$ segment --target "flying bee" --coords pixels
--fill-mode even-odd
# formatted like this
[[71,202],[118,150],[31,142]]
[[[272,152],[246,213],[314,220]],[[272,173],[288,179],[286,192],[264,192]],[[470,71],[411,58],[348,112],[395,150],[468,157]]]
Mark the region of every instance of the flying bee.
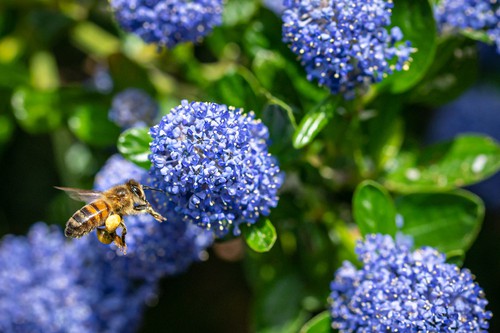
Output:
[[[105,244],[109,244],[113,241],[125,254],[126,250],[125,236],[128,232],[123,220],[123,216],[145,213],[152,215],[157,221],[162,222],[167,219],[154,210],[151,205],[147,200],[145,196],[144,190],[158,190],[147,186],[144,186],[132,179],[123,184],[115,186],[105,191],[100,191],[61,187],[54,187],[66,192],[72,199],[90,202],[74,213],[72,217],[66,222],[65,237],[79,238],[87,234],[96,229],[98,240]],[[117,235],[116,231],[118,227],[122,228],[121,237]]]

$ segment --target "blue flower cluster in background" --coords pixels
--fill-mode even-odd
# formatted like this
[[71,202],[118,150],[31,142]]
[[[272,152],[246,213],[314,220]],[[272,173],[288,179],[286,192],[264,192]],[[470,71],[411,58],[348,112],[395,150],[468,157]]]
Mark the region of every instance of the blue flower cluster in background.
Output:
[[[194,225],[182,221],[168,205],[160,200],[165,200],[164,196],[147,192],[148,198],[157,211],[163,216],[167,218],[166,222],[160,223],[151,216],[146,214],[127,216],[123,217],[128,228],[127,239],[127,255],[121,259],[126,260],[131,278],[138,278],[151,281],[155,281],[167,275],[172,275],[184,272],[193,262],[206,258],[206,248],[212,244],[213,235],[209,232]],[[113,186],[124,183],[130,179],[134,179],[145,185],[152,185],[151,178],[145,170],[126,160],[119,155],[113,155],[107,162],[96,176],[95,185],[96,190],[106,190]],[[118,250],[116,256],[122,256]]]
[[140,324],[142,309],[147,299],[154,294],[156,285],[152,284],[137,283],[127,277],[124,267],[117,267],[120,263],[108,260],[97,242],[67,242],[60,228],[39,222],[32,226],[27,236],[5,236],[0,244],[0,332],[39,332],[43,333],[64,332],[134,332]]
[[129,88],[114,96],[109,114],[109,119],[121,127],[125,129],[132,127],[150,126],[158,114],[159,108],[157,102],[151,98],[148,94],[140,89],[133,88]]
[[[34,225],[27,236],[6,236],[0,244],[0,332],[135,332],[140,325],[144,306],[152,299],[156,298],[157,283],[161,277],[182,273],[195,261],[203,260],[206,256],[206,248],[212,244],[213,237],[210,232],[175,218],[167,211],[159,209],[162,215],[170,217],[168,221],[161,224],[148,215],[124,217],[129,231],[127,235],[128,253],[125,257],[118,251],[110,251],[109,246],[99,242],[93,233],[80,239],[67,241],[59,227],[39,223]],[[147,172],[115,154],[108,161],[96,177],[96,189],[104,190],[132,178],[146,183],[148,177]]]
[[435,17],[437,22],[443,33],[453,32],[459,30],[484,30],[491,42],[496,44],[498,53],[500,53],[500,2],[496,1],[482,0],[441,0],[435,8]]
[[307,73],[307,77],[310,81],[317,80],[320,86],[326,86],[333,94],[342,93],[347,98],[354,98],[354,88],[366,88],[369,84],[380,81],[386,76],[396,71],[403,70],[410,60],[412,50],[410,41],[402,42],[403,35],[399,27],[388,28],[391,22],[392,1],[379,0],[359,1],[344,0],[338,1],[332,1],[314,0],[310,1],[286,0],[284,3],[287,9],[283,15],[283,40],[299,58]]
[[193,222],[205,228],[215,231],[218,236],[227,234],[232,226],[235,234],[239,233],[238,226],[242,223],[255,223],[260,217],[269,215],[271,208],[276,206],[278,201],[277,192],[283,181],[276,159],[269,154],[267,145],[268,129],[253,113],[243,114],[242,110],[213,103],[189,102],[184,100],[181,105],[173,109],[163,118],[159,124],[152,127],[150,133],[153,139],[150,146],[151,150],[152,172],[160,181],[154,186],[165,190],[174,210],[188,222]]
[[199,42],[201,39],[212,31],[214,27],[222,24],[222,11],[223,9],[222,0],[195,0],[191,1],[187,0],[111,0],[110,4],[116,19],[119,24],[125,31],[133,33],[137,35],[147,43],[154,43],[168,48],[172,48],[178,44],[184,42]]
[[482,290],[473,280],[472,274],[466,269],[460,270],[456,265],[445,263],[445,255],[432,248],[426,247],[413,251],[411,241],[405,237],[397,237],[395,242],[389,235],[372,234],[366,236],[365,241],[357,244],[356,252],[363,265],[361,269],[346,261],[336,273],[331,285],[331,312],[333,319],[332,327],[342,332],[399,332],[403,333],[418,332],[486,332],[489,326],[488,321],[492,316],[491,312],[485,310],[487,303]]

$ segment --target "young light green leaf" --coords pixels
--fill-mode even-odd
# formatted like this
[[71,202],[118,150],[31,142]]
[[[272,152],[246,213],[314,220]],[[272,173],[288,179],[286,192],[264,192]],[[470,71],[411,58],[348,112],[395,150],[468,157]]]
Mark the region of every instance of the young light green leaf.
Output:
[[333,332],[331,325],[331,317],[329,311],[323,311],[311,319],[301,328],[300,333],[329,333]]
[[293,138],[293,144],[295,148],[299,149],[310,143],[317,135],[328,123],[333,116],[336,108],[340,100],[340,96],[333,99],[330,97],[318,104],[308,113],[304,117],[295,131]]
[[476,135],[465,135],[456,137],[453,141],[436,144],[424,149],[419,157],[415,156],[409,161],[407,155],[401,154],[398,158],[393,168],[388,171],[384,184],[387,188],[394,191],[405,193],[441,191],[472,184],[480,181],[496,173],[500,168],[500,146],[490,137]]
[[457,190],[452,192],[440,193],[418,193],[402,196],[396,200],[396,208],[403,221],[402,232],[414,237],[415,247],[432,246],[446,253],[458,253],[457,251],[465,252],[473,243],[480,229],[484,215],[484,205],[480,198],[466,190]]
[[396,232],[396,211],[392,199],[386,189],[375,181],[367,180],[359,184],[354,194],[353,201],[353,215],[362,235],[373,233],[389,234],[394,236]]
[[151,141],[151,137],[149,134],[149,130],[146,126],[141,128],[132,128],[125,131],[119,136],[118,140],[117,147],[119,151],[126,159],[147,170],[151,167],[151,163],[149,159],[150,149],[149,145]]
[[242,226],[241,229],[246,242],[251,249],[257,252],[268,252],[273,246],[277,238],[277,236],[275,228],[269,219],[265,219],[265,220],[249,226],[245,225]]

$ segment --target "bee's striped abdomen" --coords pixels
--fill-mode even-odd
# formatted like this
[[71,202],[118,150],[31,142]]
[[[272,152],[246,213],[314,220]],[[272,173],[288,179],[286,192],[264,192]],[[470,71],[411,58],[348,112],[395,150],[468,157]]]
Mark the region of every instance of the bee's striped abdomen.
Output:
[[76,212],[74,214],[68,221],[66,225],[65,234],[68,237],[78,238],[88,233],[94,229],[105,224],[105,222],[111,211],[111,207],[103,200],[96,200],[86,205]]

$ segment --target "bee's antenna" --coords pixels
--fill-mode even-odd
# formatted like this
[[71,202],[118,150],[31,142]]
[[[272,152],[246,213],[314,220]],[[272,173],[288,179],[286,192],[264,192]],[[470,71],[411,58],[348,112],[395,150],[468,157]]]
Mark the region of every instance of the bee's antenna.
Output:
[[160,189],[151,187],[146,185],[142,185],[142,188],[145,190],[159,191],[160,192],[166,193],[165,191]]

